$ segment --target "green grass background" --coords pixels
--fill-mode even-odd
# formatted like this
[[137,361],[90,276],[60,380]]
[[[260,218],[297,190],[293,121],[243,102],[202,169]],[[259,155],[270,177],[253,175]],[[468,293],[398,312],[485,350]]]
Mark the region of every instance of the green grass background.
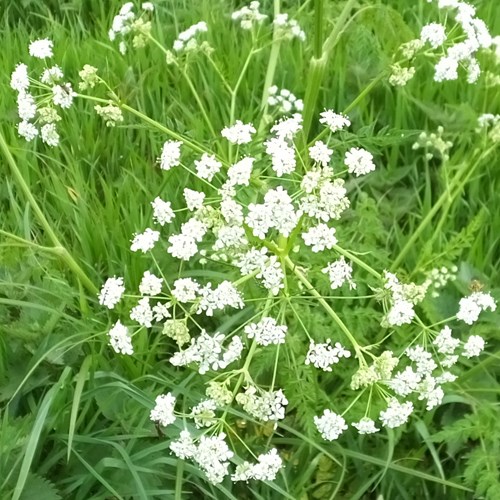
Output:
[[[170,369],[153,348],[145,346],[131,359],[116,357],[105,343],[110,320],[56,252],[42,248],[53,246],[2,156],[0,194],[0,333],[0,498],[44,499],[63,498],[367,498],[472,498],[480,479],[464,477],[465,461],[449,452],[449,447],[485,449],[481,471],[498,483],[498,443],[500,432],[494,415],[498,410],[498,319],[491,337],[491,355],[466,377],[461,388],[474,396],[474,413],[485,410],[484,436],[476,435],[461,441],[447,436],[446,445],[434,444],[428,434],[440,429],[444,420],[423,422],[404,438],[398,432],[382,437],[374,448],[348,438],[342,449],[291,431],[280,441],[291,448],[287,473],[275,484],[209,487],[195,468],[170,456],[167,441],[158,438],[147,417],[156,393],[175,387],[179,393],[187,390],[188,379]],[[107,129],[88,104],[80,100],[63,116],[60,148],[34,147],[17,138],[15,96],[7,84],[15,64],[28,59],[28,41],[45,36],[55,40],[55,59],[74,83],[83,64],[95,65],[123,100],[170,128],[209,144],[213,138],[179,72],[166,65],[160,51],[152,47],[121,57],[106,35],[121,2],[89,0],[59,1],[2,0],[0,126],[25,181],[65,248],[97,287],[110,275],[124,275],[137,286],[146,262],[129,251],[131,235],[147,226],[150,216],[149,202],[156,196],[178,200],[186,179],[173,171],[167,176],[153,166],[165,137],[129,116],[117,129]],[[460,164],[472,163],[474,148],[482,143],[474,131],[478,113],[500,113],[498,89],[456,82],[437,85],[432,80],[432,68],[427,67],[403,90],[380,83],[349,112],[364,144],[375,153],[380,168],[362,187],[372,199],[383,234],[379,242],[394,259],[449,186],[449,181]],[[445,200],[398,267],[409,276],[444,260],[458,264],[464,294],[471,279],[480,279],[490,290],[500,286],[500,172],[497,153],[492,153],[455,197]],[[345,109],[388,63],[396,46],[418,34],[419,25],[436,16],[425,0],[389,0],[381,3],[394,9],[370,10],[344,33],[330,61],[317,108]],[[159,0],[154,31],[159,40],[169,47],[177,33],[196,21],[205,19],[211,28],[208,37],[225,75],[233,85],[250,45],[228,18],[238,3],[225,0]],[[214,72],[200,60],[190,68],[190,75],[217,131],[229,120],[230,99]],[[312,47],[311,39],[302,47],[294,43],[282,47],[275,83],[303,97]],[[238,118],[251,122],[260,101],[269,52],[259,54],[244,80],[237,101]],[[420,130],[434,131],[440,124],[454,144],[451,161],[445,168],[410,149]],[[295,13],[309,35],[313,31],[315,2],[284,1],[281,9]],[[500,4],[492,0],[474,2],[493,34],[500,33]],[[344,2],[324,1],[324,30],[330,30]],[[165,259],[165,274],[176,272],[175,263]],[[470,490],[445,487],[445,477]],[[455,394],[458,414],[463,403]],[[272,12],[271,2],[263,2],[266,11]],[[377,6],[376,0],[359,3]]]

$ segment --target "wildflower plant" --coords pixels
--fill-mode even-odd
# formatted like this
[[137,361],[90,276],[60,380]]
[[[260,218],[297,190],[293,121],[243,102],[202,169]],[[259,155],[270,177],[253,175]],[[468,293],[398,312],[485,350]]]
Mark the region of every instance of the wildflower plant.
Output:
[[[451,316],[434,320],[427,318],[427,306],[456,274],[456,267],[433,268],[414,281],[405,278],[399,267],[381,269],[349,242],[348,215],[355,195],[384,165],[378,151],[367,151],[357,133],[356,119],[337,109],[310,110],[307,99],[302,100],[273,81],[264,81],[262,109],[238,109],[235,98],[241,78],[231,87],[212,56],[216,50],[206,38],[211,28],[204,20],[185,28],[166,48],[153,36],[154,7],[147,1],[138,10],[131,1],[119,9],[109,32],[110,41],[119,43],[119,52],[143,48],[147,43],[163,52],[165,63],[177,68],[191,89],[194,84],[185,70],[193,57],[204,57],[229,88],[231,101],[229,121],[216,131],[208,113],[194,94],[213,139],[204,142],[154,121],[119,97],[96,68],[88,64],[81,69],[77,95],[56,65],[45,70],[38,79],[29,78],[27,65],[19,64],[12,75],[11,86],[19,95],[20,134],[29,141],[39,134],[50,147],[59,144],[54,127],[59,115],[78,96],[90,101],[107,126],[118,126],[134,116],[163,134],[163,148],[155,152],[155,167],[168,179],[178,169],[186,177],[182,203],[162,191],[146,202],[151,220],[130,236],[130,248],[144,268],[139,285],[133,287],[126,274],[108,278],[97,297],[113,318],[106,340],[117,356],[133,356],[138,345],[162,346],[166,362],[191,380],[193,392],[179,391],[174,386],[151,396],[150,420],[162,428],[173,456],[195,463],[211,483],[274,480],[286,464],[286,446],[271,446],[268,437],[307,421],[318,439],[335,442],[346,433],[375,434],[411,423],[412,417],[437,408],[469,360],[482,354],[486,341],[467,330],[486,311],[496,311],[496,302],[487,291],[475,290],[460,300]],[[400,48],[408,61],[418,51],[442,48],[446,53],[437,63],[435,81],[451,79],[460,64],[472,82],[477,77],[476,51],[494,44],[485,27],[462,2],[440,2],[439,8],[448,9],[467,37],[453,46],[444,26],[431,23],[422,29],[420,39]],[[299,22],[284,12],[273,17],[261,11],[259,2],[252,2],[228,18],[252,41],[252,48],[240,71],[242,77],[273,34],[272,43],[303,43],[309,38]],[[352,326],[344,302],[369,310],[375,320],[362,334]],[[433,148],[446,161],[452,144],[443,140],[440,128],[437,135],[421,135],[415,147]],[[34,58],[52,58],[52,42],[41,40],[31,45],[29,52]],[[318,388],[312,402],[299,394],[303,375]],[[340,398],[329,395],[335,376],[349,382]],[[237,428],[240,420],[264,432],[244,433]],[[312,141],[305,113],[314,113],[313,129],[319,131]],[[402,85],[410,71],[397,77],[393,66],[392,84]],[[497,125],[498,116],[483,118],[484,127]],[[31,86],[41,91],[38,99],[27,92]],[[316,332],[318,321],[328,326]],[[457,54],[459,43],[467,55]],[[308,321],[312,309],[317,320]]]

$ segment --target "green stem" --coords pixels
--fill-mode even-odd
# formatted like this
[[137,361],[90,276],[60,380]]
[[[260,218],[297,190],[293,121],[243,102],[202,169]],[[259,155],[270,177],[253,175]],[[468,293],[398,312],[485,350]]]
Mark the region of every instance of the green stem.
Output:
[[332,318],[349,340],[356,353],[356,356],[360,362],[365,360],[360,347],[353,335],[345,324],[332,308],[316,290],[314,286],[309,281],[305,276],[297,267],[293,261],[287,256],[284,259],[287,266],[304,285],[307,289],[318,301],[323,307],[326,313]]
[[379,279],[383,279],[380,273],[379,273],[370,266],[350,252],[334,244],[333,249],[350,260],[354,262],[367,271],[371,274]]
[[[279,33],[279,27],[274,24],[273,33],[273,40],[267,68],[260,108],[262,110],[262,114],[258,129],[258,133],[261,133],[266,124],[265,118],[267,113],[268,104],[267,102],[269,95],[269,89],[273,83],[278,61],[281,44],[281,40],[278,35]],[[274,19],[280,14],[280,0],[274,0]]]
[[90,293],[94,295],[98,293],[98,289],[71,255],[60,241],[53,229],[51,224],[48,220],[39,206],[29,187],[23,177],[15,161],[5,140],[4,136],[0,131],[0,146],[10,167],[15,179],[28,201],[45,232],[55,248],[53,251],[58,254],[72,272],[79,278],[81,282]]

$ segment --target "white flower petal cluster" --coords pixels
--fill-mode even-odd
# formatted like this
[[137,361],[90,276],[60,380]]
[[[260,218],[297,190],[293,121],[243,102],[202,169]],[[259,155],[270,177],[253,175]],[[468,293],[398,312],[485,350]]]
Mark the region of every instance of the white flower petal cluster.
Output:
[[147,328],[151,328],[154,317],[154,314],[149,302],[149,297],[144,297],[139,300],[137,305],[131,309],[130,314],[130,319],[138,322],[142,326]]
[[337,113],[330,109],[330,110],[327,109],[320,113],[320,118],[319,122],[327,127],[334,133],[345,128],[349,127],[351,124],[349,117],[346,116],[341,113]]
[[198,282],[190,278],[182,278],[178,279],[174,282],[174,286],[171,292],[172,296],[181,303],[185,303],[195,301],[200,290],[200,286]]
[[134,351],[133,352],[133,347],[131,342],[131,338],[127,327],[125,326],[118,320],[113,326],[108,333],[109,337],[109,342],[112,347],[116,353],[123,354],[132,355]]
[[383,426],[389,428],[395,428],[400,426],[406,423],[414,409],[413,404],[410,402],[400,403],[397,399],[393,398],[389,401],[389,403],[386,410],[381,410],[379,418],[381,421]]
[[176,399],[169,391],[169,393],[162,395],[157,396],[155,400],[155,404],[154,408],[150,411],[150,420],[154,422],[158,422],[161,426],[165,427],[173,423],[176,418],[174,414],[174,410]]
[[252,230],[254,235],[260,239],[264,239],[270,229],[275,229],[284,236],[289,236],[292,231],[296,226],[301,215],[300,211],[296,211],[290,195],[281,185],[276,188],[268,190],[264,197],[264,204],[258,204],[251,203],[248,207],[248,214],[244,220]]
[[297,38],[301,41],[304,42],[306,38],[305,32],[301,29],[297,21],[293,19],[289,19],[288,13],[281,13],[276,16],[273,22],[274,25],[280,27],[281,34],[284,38],[289,39]]
[[477,321],[480,313],[485,310],[489,310],[493,312],[496,310],[496,304],[491,294],[482,292],[473,292],[470,296],[462,298],[459,303],[459,310],[456,316],[458,319],[470,325]]
[[150,272],[149,271],[145,271],[142,279],[139,286],[139,291],[141,295],[154,296],[159,295],[162,290],[163,278],[158,277]]
[[186,222],[181,225],[181,233],[172,235],[171,235],[168,240],[170,244],[166,251],[176,258],[188,261],[198,252],[198,248],[197,243],[201,242],[208,229],[207,225],[195,218],[191,218]]
[[360,175],[364,175],[375,170],[376,167],[373,161],[373,155],[367,151],[361,148],[354,147],[349,150],[345,153],[344,163],[347,167],[349,173],[354,174],[359,177]]
[[335,235],[336,230],[323,223],[321,223],[316,226],[312,227],[306,232],[302,233],[302,237],[306,245],[311,247],[311,250],[316,253],[327,249],[331,249],[337,242]]
[[10,85],[12,89],[20,93],[26,92],[29,86],[29,82],[28,69],[27,65],[23,63],[19,63],[14,70],[11,75]]
[[239,145],[249,143],[252,139],[252,135],[256,133],[256,129],[254,127],[251,123],[247,124],[244,123],[240,120],[236,120],[235,124],[231,126],[225,128],[221,131],[221,135],[231,143]]
[[309,155],[311,159],[319,164],[323,167],[328,167],[331,159],[331,155],[333,154],[333,150],[329,148],[323,141],[317,140],[314,145],[309,148]]
[[225,338],[224,334],[216,333],[211,336],[203,329],[198,337],[191,339],[191,344],[186,350],[177,352],[170,359],[170,363],[176,366],[186,366],[195,362],[198,366],[198,373],[203,374],[210,370],[218,370],[226,368],[229,364],[239,359],[243,350],[243,345],[240,337],[234,336],[226,347],[223,346]]
[[208,26],[204,21],[200,21],[179,34],[177,38],[173,44],[173,50],[178,53],[191,51],[195,50],[199,48],[198,42],[196,38],[199,33],[206,33],[208,30]]
[[200,301],[198,305],[197,314],[203,313],[207,316],[213,316],[214,311],[223,309],[226,307],[231,307],[236,309],[240,309],[244,307],[244,302],[240,293],[230,281],[225,280],[214,289],[212,287],[211,283],[209,283],[199,291],[200,297]]
[[102,288],[99,295],[99,304],[104,306],[112,310],[121,299],[125,291],[124,281],[123,277],[118,277],[114,276],[107,279]]
[[53,56],[53,42],[48,39],[40,39],[30,43],[29,48],[29,52],[30,56],[41,59],[50,58]]
[[333,219],[339,219],[342,214],[350,205],[343,179],[338,179],[330,180],[329,174],[325,172],[325,169],[309,171],[304,178],[302,184],[306,191],[311,191],[300,200],[300,210],[310,217],[315,218],[323,222],[327,222]]
[[352,354],[347,350],[337,341],[333,347],[331,344],[331,339],[327,339],[325,343],[317,343],[312,340],[310,342],[309,349],[306,356],[305,363],[307,365],[311,364],[315,367],[328,372],[332,371],[332,365],[338,363],[341,358],[349,358]]
[[201,469],[206,475],[209,482],[213,484],[220,484],[228,474],[229,461],[233,456],[233,452],[230,451],[225,440],[226,435],[223,433],[213,436],[202,436],[196,445],[188,430],[182,431],[178,440],[172,442],[170,448],[177,457],[183,459],[192,459]]
[[257,463],[253,464],[246,462],[237,466],[235,472],[230,478],[234,481],[248,481],[252,479],[264,481],[271,481],[275,479],[277,474],[283,466],[283,462],[276,449],[271,449],[267,454],[260,454],[257,458]]
[[433,343],[436,347],[438,353],[446,355],[452,355],[460,343],[459,339],[454,338],[452,335],[452,330],[446,325],[439,333],[434,340]]
[[484,349],[485,345],[485,342],[483,338],[477,335],[471,335],[463,347],[463,356],[469,358],[479,356]]
[[151,229],[152,228],[148,228],[142,233],[136,233],[132,241],[131,247],[131,251],[135,252],[140,251],[145,253],[153,248],[160,237],[160,233]]
[[351,425],[358,430],[359,434],[372,434],[377,432],[381,430],[380,429],[376,427],[375,422],[371,419],[367,417],[363,417],[359,422],[353,422]]
[[52,85],[58,82],[64,78],[64,74],[59,66],[55,65],[55,66],[45,69],[40,77],[40,81],[48,85]]
[[421,31],[420,36],[420,40],[424,43],[429,43],[430,46],[435,49],[443,45],[447,38],[446,33],[445,27],[438,23],[431,23],[424,26]]
[[162,170],[169,170],[173,167],[179,165],[180,161],[181,150],[182,142],[178,141],[168,140],[163,145],[161,155],[157,160]]
[[249,6],[244,6],[240,9],[232,13],[231,18],[234,21],[239,21],[241,28],[247,30],[252,30],[255,26],[260,24],[267,19],[268,16],[264,14],[259,11],[260,5],[259,1],[254,0],[250,2]]
[[211,182],[214,176],[221,170],[222,164],[216,159],[215,155],[211,155],[205,152],[199,160],[195,160],[195,165],[197,173],[200,178],[205,179]]
[[153,221],[163,226],[169,223],[174,219],[175,215],[171,207],[171,202],[167,202],[163,200],[159,197],[156,197],[152,203],[151,201],[151,205],[153,209]]
[[224,225],[217,229],[214,233],[216,236],[216,240],[212,248],[216,251],[224,249],[239,248],[244,247],[248,245],[248,241],[246,237],[245,229],[240,226],[228,226]]
[[232,186],[241,185],[248,186],[249,184],[254,162],[255,162],[255,159],[250,157],[245,157],[240,160],[234,164],[230,166],[227,173],[228,179],[228,183]]
[[302,99],[298,99],[293,93],[286,89],[278,89],[277,85],[272,85],[268,90],[269,95],[267,100],[267,104],[272,107],[279,107],[279,111],[283,113],[288,113],[294,111],[298,113],[302,113],[304,104]]
[[192,190],[186,187],[183,192],[186,203],[188,210],[192,211],[202,208],[205,198],[205,193]]
[[52,87],[53,99],[53,103],[65,109],[70,108],[73,102],[73,99],[76,94],[73,90],[70,83],[66,83],[61,85],[57,84]]
[[276,421],[284,419],[285,415],[285,408],[288,403],[288,401],[281,389],[274,391],[265,392],[252,385],[245,389],[245,392],[237,395],[236,400],[248,414],[257,419],[265,422],[270,421]]
[[328,263],[326,267],[322,269],[323,274],[328,274],[332,289],[337,289],[341,287],[344,283],[348,283],[350,289],[355,289],[356,285],[352,279],[352,271],[353,273],[352,265],[346,262],[345,258],[342,256],[336,261]]
[[274,318],[268,317],[264,317],[257,323],[250,323],[245,326],[244,331],[249,338],[254,338],[259,345],[266,346],[273,344],[281,344],[285,343],[285,338],[287,330],[287,325],[279,325]]
[[[488,49],[492,46],[493,40],[484,21],[476,17],[475,8],[465,2],[457,1],[438,0],[438,8],[450,11],[450,16],[458,25],[465,36],[465,40],[461,35],[459,42],[449,46],[435,66],[434,81],[439,82],[458,79],[458,66],[463,65],[466,72],[468,83],[475,83],[482,72],[476,57],[479,50]],[[440,48],[447,38],[441,25],[433,23],[423,28],[421,40],[427,42],[434,48]]]
[[330,441],[338,440],[338,438],[348,427],[343,417],[328,409],[325,409],[321,417],[315,416],[314,418],[314,422],[323,439]]

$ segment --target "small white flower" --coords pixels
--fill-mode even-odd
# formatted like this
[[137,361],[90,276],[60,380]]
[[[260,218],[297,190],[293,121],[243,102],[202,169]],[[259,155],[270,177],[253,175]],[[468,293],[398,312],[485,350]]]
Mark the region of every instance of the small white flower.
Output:
[[252,138],[252,134],[256,133],[256,130],[251,123],[245,124],[240,120],[236,120],[235,124],[229,127],[225,127],[221,132],[221,135],[228,140],[231,144],[245,144],[251,142]]
[[190,302],[196,300],[197,294],[200,289],[200,285],[194,280],[190,278],[182,278],[174,281],[174,287],[171,292],[173,296],[180,302],[183,303]]
[[11,79],[10,84],[11,88],[19,92],[25,92],[29,86],[29,80],[27,68],[27,64],[19,63],[14,70],[11,75]]
[[380,429],[375,426],[375,422],[371,419],[367,417],[363,417],[359,422],[353,422],[351,425],[357,429],[360,435],[361,434],[371,434],[379,431]]
[[205,197],[205,193],[192,190],[186,187],[183,192],[186,203],[188,210],[192,211],[201,208],[203,204]]
[[314,143],[314,145],[309,148],[309,154],[312,160],[320,164],[321,166],[326,167],[329,165],[333,151],[333,150],[329,149],[327,145],[319,140]]
[[457,314],[457,319],[461,320],[470,325],[476,322],[481,312],[489,309],[492,312],[496,310],[496,304],[491,294],[482,292],[474,292],[469,296],[461,299],[459,305],[459,310]]
[[324,439],[329,441],[333,441],[337,439],[348,427],[343,417],[331,411],[332,410],[325,409],[321,417],[314,416],[314,422],[318,430]]
[[136,252],[140,250],[145,253],[153,248],[155,244],[159,239],[160,233],[149,228],[148,228],[142,233],[136,233],[132,241],[131,247],[131,251]]
[[168,426],[174,422],[176,418],[174,414],[174,410],[176,399],[170,392],[168,394],[162,395],[157,396],[155,400],[155,407],[151,410],[150,415],[150,421],[157,422],[164,427]]
[[138,304],[131,310],[130,314],[130,318],[135,321],[136,321],[142,326],[149,328],[151,328],[153,319],[153,312],[151,307],[149,303],[149,297],[144,297],[139,300]]
[[160,165],[160,169],[168,171],[173,167],[178,166],[180,162],[181,148],[182,142],[169,140],[165,142],[162,148],[161,156],[157,161]]
[[64,77],[64,74],[59,66],[56,65],[52,67],[45,69],[41,76],[41,82],[49,85],[53,85]]
[[312,340],[310,342],[309,349],[306,356],[305,364],[307,365],[311,364],[317,368],[330,372],[332,371],[331,365],[336,364],[340,361],[341,358],[349,358],[351,355],[350,351],[346,350],[339,342],[335,343],[335,347],[331,345],[331,340],[327,339],[325,343],[317,343]]
[[316,253],[322,251],[326,249],[331,249],[337,243],[337,239],[335,235],[336,230],[327,226],[326,224],[321,223],[314,227],[311,227],[308,231],[303,233],[302,236],[306,245],[311,247],[312,251]]
[[383,426],[390,428],[394,428],[398,427],[402,425],[408,421],[409,417],[413,411],[413,404],[410,402],[406,402],[402,404],[394,398],[390,400],[390,401],[386,410],[382,410],[379,417],[381,421]]
[[143,277],[139,286],[139,290],[142,295],[155,296],[160,294],[162,289],[163,278],[158,277],[148,271],[145,271]]
[[30,43],[29,48],[29,52],[30,56],[37,58],[43,59],[45,58],[49,58],[53,56],[53,42],[48,39],[40,39]]
[[41,138],[43,142],[52,147],[55,147],[59,145],[60,137],[57,131],[55,123],[50,123],[42,126],[40,131],[41,133]]
[[127,327],[125,326],[118,320],[111,329],[108,334],[110,338],[109,342],[112,347],[117,353],[126,354],[130,355],[133,354],[133,349],[130,336]]
[[285,343],[285,337],[287,330],[286,325],[278,325],[275,319],[270,317],[264,317],[257,323],[251,323],[245,326],[244,330],[249,338],[255,338],[255,340],[259,345],[266,346],[272,344],[281,344]]
[[18,134],[22,137],[23,137],[29,142],[33,140],[34,138],[38,136],[39,132],[35,125],[27,121],[21,121],[18,126]]
[[430,23],[422,28],[420,36],[420,40],[425,43],[429,43],[432,48],[437,48],[441,46],[445,42],[446,38],[446,33],[445,28],[443,25],[436,23]]
[[328,274],[331,284],[331,288],[334,289],[340,288],[345,282],[349,283],[349,289],[355,289],[356,285],[352,279],[352,274],[353,270],[351,265],[346,262],[343,256],[336,261],[327,264],[327,267],[323,268],[322,271],[324,274]]
[[99,295],[99,304],[104,306],[112,310],[121,299],[125,291],[124,280],[122,277],[113,277],[107,279],[102,288]]
[[174,219],[175,215],[171,207],[171,202],[166,202],[159,197],[156,197],[154,201],[151,203],[153,210],[153,220],[162,226],[169,223]]
[[214,175],[220,171],[222,164],[216,159],[215,155],[209,155],[208,153],[204,153],[200,159],[194,161],[197,173],[200,178],[212,181]]
[[364,175],[370,172],[375,170],[375,165],[373,161],[373,155],[367,151],[361,148],[352,147],[349,151],[346,152],[344,162],[348,169],[348,172],[356,175],[357,176]]
[[77,94],[73,91],[70,83],[66,83],[62,85],[54,85],[52,88],[53,96],[53,100],[54,104],[59,106],[65,109],[70,108],[73,102],[73,98]]
[[324,125],[328,127],[333,133],[344,128],[349,127],[351,123],[348,117],[340,113],[336,113],[332,110],[326,110],[320,113],[320,118],[319,122]]
[[477,335],[471,335],[468,339],[464,346],[463,354],[462,355],[468,358],[479,356],[484,349],[485,345],[485,342],[483,338]]

